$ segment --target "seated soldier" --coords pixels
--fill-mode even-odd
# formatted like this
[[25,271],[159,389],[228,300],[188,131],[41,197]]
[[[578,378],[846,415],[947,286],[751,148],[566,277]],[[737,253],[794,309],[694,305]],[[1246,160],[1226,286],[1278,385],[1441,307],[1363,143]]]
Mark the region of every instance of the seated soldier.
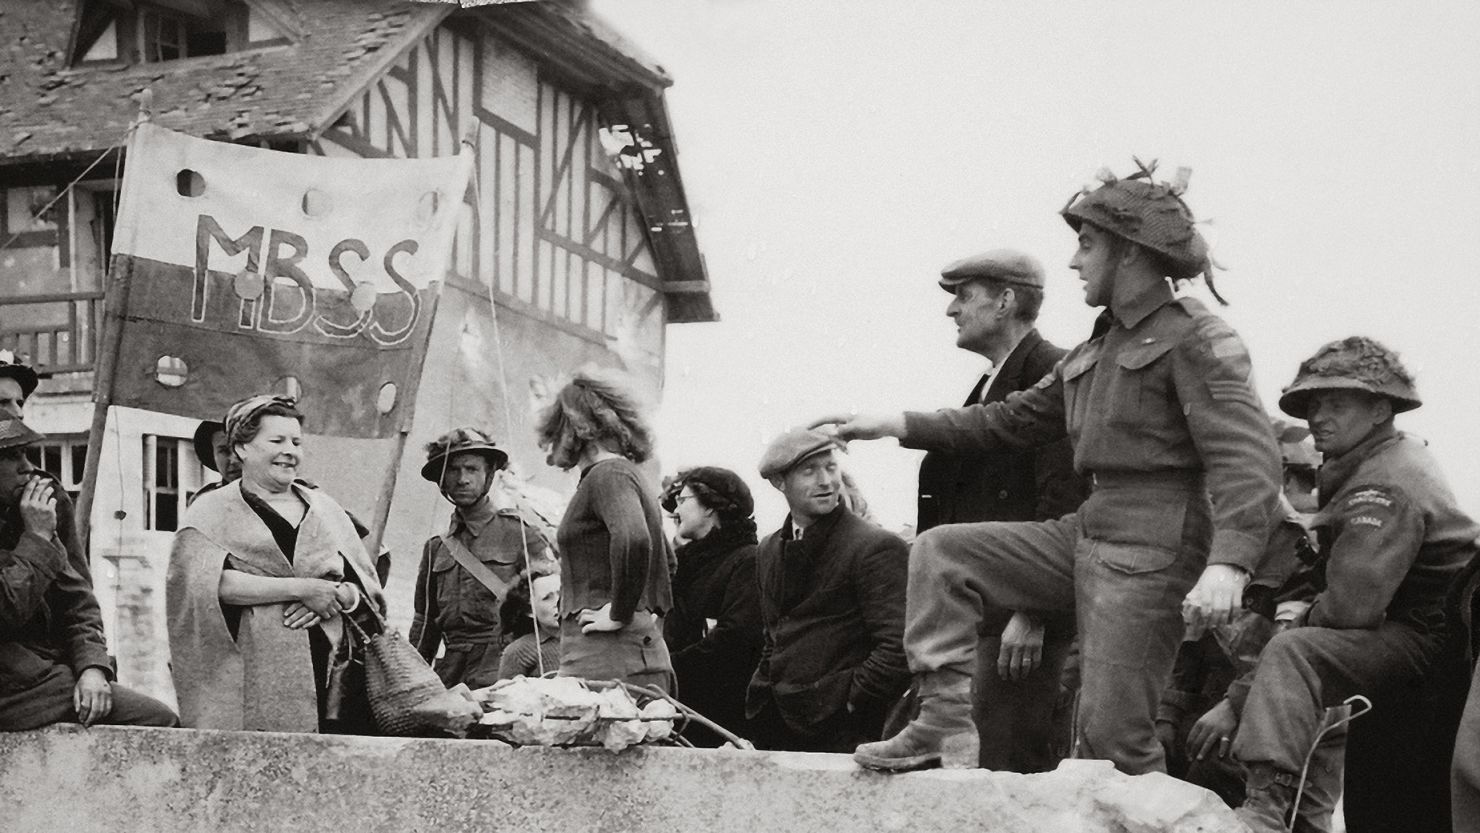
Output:
[[[1229,753],[1259,656],[1269,638],[1289,624],[1280,615],[1290,599],[1309,601],[1313,594],[1306,576],[1317,556],[1306,531],[1307,512],[1316,509],[1315,474],[1319,460],[1305,428],[1273,420],[1275,433],[1281,444],[1284,474],[1280,521],[1271,534],[1264,558],[1245,592],[1245,611],[1229,625],[1208,629],[1190,629],[1177,655],[1171,684],[1163,695],[1157,714],[1157,733],[1167,751],[1168,773],[1216,792],[1230,807],[1238,807],[1245,799],[1243,766]],[[1332,729],[1320,744],[1311,764],[1295,828],[1296,833],[1329,833],[1335,804],[1341,793],[1346,734],[1344,727]],[[1350,714],[1344,705],[1329,711],[1332,723]]]
[[83,554],[79,547],[66,545],[58,530],[71,529],[72,517],[58,515],[57,485],[31,466],[24,449],[44,437],[14,418],[0,419],[0,730],[29,730],[60,722],[171,727],[180,725],[175,714],[158,701],[115,684],[103,634],[101,617]]
[[1319,474],[1320,508],[1310,523],[1319,542],[1315,599],[1293,611],[1292,627],[1275,635],[1263,649],[1232,751],[1248,767],[1246,802],[1237,812],[1255,833],[1284,831],[1307,756],[1321,728],[1325,710],[1358,693],[1367,696],[1379,710],[1396,689],[1423,676],[1445,645],[1445,600],[1452,581],[1474,553],[1480,526],[1460,510],[1425,442],[1395,430],[1394,414],[1420,407],[1412,378],[1390,350],[1367,338],[1353,337],[1326,345],[1303,364],[1278,403],[1287,414],[1307,420],[1324,462]]

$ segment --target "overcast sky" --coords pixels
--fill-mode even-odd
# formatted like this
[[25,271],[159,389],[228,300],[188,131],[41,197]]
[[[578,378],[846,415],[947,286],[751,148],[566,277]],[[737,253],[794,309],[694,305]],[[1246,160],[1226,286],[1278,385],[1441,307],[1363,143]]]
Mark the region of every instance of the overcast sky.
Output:
[[[676,82],[667,94],[686,188],[722,323],[669,327],[667,384],[658,424],[664,469],[705,463],[735,468],[752,482],[763,531],[780,523],[784,505],[754,472],[766,440],[784,428],[830,410],[930,409],[960,404],[982,369],[982,360],[957,349],[937,271],[950,260],[1002,245],[1022,248],[1044,261],[1050,277],[1039,330],[1065,348],[1087,337],[1093,315],[1068,264],[1075,238],[1056,212],[1103,165],[1128,174],[1132,155],[1194,169],[1187,197],[1224,266],[1218,287],[1234,305],[1223,312],[1252,349],[1259,391],[1270,409],[1302,360],[1323,342],[1353,334],[1371,335],[1398,350],[1418,377],[1425,408],[1399,418],[1399,426],[1429,439],[1466,508],[1480,514],[1480,393],[1475,323],[1480,305],[1475,249],[1480,198],[1480,3],[1023,3],[854,0],[597,0],[595,8],[666,67]],[[917,455],[886,441],[854,445],[852,467],[881,521],[894,528],[913,521]]]

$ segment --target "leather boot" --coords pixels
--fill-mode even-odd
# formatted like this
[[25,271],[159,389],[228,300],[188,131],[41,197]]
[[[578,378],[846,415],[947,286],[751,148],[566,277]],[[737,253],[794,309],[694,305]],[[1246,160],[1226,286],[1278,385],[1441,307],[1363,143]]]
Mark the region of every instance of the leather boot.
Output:
[[1249,765],[1245,803],[1234,811],[1236,816],[1248,826],[1253,833],[1289,833],[1288,822],[1299,776],[1278,769],[1267,763],[1257,762]]
[[971,675],[966,673],[942,670],[919,675],[918,682],[920,713],[891,739],[859,745],[853,757],[860,766],[880,771],[901,772],[941,766],[948,768],[972,768],[978,765],[979,737],[971,716]]

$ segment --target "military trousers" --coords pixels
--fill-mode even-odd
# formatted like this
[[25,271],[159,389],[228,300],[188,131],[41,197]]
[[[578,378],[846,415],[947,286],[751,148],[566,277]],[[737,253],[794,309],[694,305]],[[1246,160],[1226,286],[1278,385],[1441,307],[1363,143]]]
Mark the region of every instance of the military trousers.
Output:
[[[1350,707],[1341,706],[1328,709],[1325,717],[1327,724],[1336,727],[1326,733],[1312,756],[1292,833],[1333,833],[1335,807],[1342,794],[1347,731],[1346,725],[1335,725],[1350,716]],[[1230,753],[1221,756],[1214,752],[1202,760],[1192,760],[1184,780],[1215,792],[1231,809],[1242,805],[1247,797],[1245,767]],[[1186,732],[1200,715],[1189,715],[1178,728],[1178,744],[1185,748]]]
[[[0,697],[0,731],[14,731],[35,729],[56,723],[75,723],[81,721],[73,706],[73,693],[77,681],[71,669],[57,664],[36,687]],[[96,721],[97,725],[128,726],[179,727],[179,719],[169,707],[155,699],[125,686],[113,683],[112,688],[112,707],[106,716]]]
[[1208,498],[1199,478],[1146,477],[1122,486],[1097,479],[1095,491],[1077,513],[1052,521],[955,524],[931,528],[917,537],[910,554],[904,645],[912,673],[948,670],[971,675],[977,663],[978,626],[991,608],[1043,613],[1075,612],[1080,640],[1081,686],[1075,741],[1075,756],[1111,760],[1123,773],[1165,772],[1165,753],[1154,731],[1155,712],[1185,630],[1179,607],[1205,566],[1210,529]]
[[1352,695],[1361,694],[1370,698],[1377,709],[1382,707],[1383,693],[1421,676],[1439,650],[1441,640],[1400,623],[1386,622],[1373,629],[1294,628],[1275,635],[1262,651],[1233,746],[1234,755],[1246,764],[1267,763],[1284,772],[1299,774],[1320,730],[1327,707],[1339,705]]

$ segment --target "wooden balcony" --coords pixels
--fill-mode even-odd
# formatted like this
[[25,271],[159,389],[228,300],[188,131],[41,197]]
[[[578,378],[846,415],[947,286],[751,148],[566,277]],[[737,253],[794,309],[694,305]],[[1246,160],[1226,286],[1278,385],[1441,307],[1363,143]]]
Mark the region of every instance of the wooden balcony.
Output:
[[27,363],[42,373],[66,373],[92,371],[95,365],[102,324],[104,292],[88,292],[0,297],[0,349],[12,350],[18,362]]

